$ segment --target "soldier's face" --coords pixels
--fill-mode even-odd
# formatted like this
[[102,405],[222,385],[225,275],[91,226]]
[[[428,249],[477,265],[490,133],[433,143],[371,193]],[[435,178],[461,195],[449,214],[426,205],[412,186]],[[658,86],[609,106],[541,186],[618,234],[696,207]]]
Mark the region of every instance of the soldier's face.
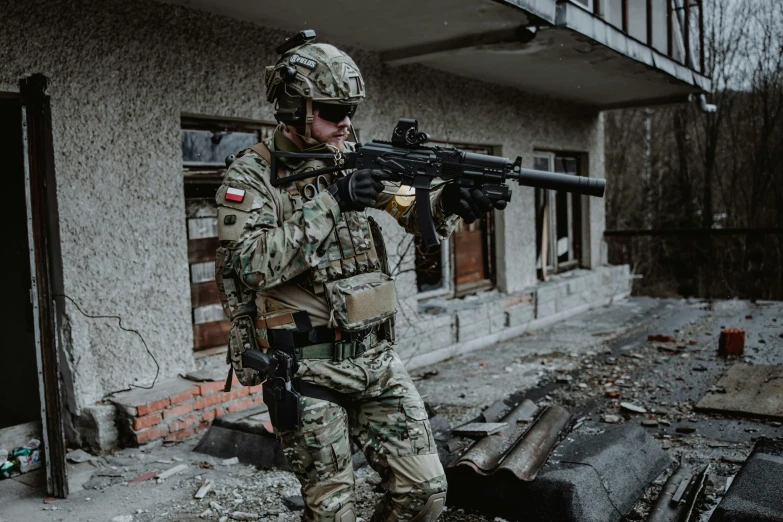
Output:
[[342,151],[344,150],[345,142],[348,137],[351,122],[350,117],[346,115],[342,120],[336,123],[327,120],[320,117],[318,108],[313,109],[312,137],[319,142],[331,145]]

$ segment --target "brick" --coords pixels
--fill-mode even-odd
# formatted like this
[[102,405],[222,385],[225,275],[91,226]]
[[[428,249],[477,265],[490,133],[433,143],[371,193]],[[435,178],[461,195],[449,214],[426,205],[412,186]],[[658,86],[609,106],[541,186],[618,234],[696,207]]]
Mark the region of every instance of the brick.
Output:
[[198,387],[202,396],[206,396],[222,391],[224,387],[225,383],[221,381],[216,381],[212,382],[207,382],[198,384]]
[[197,431],[200,432],[204,431],[207,429],[211,426],[211,423],[207,422],[201,422],[196,428]]
[[142,444],[149,441],[162,438],[169,433],[169,428],[166,426],[156,426],[134,434],[134,436],[138,444]]
[[178,419],[171,422],[170,427],[170,431],[173,432],[180,431],[188,428],[194,426],[200,422],[200,418],[196,415],[192,415],[182,419]]
[[164,438],[164,441],[168,442],[185,439],[193,436],[197,433],[194,428],[189,428],[184,430],[183,430],[172,433],[168,435]]
[[198,386],[194,386],[188,390],[187,390],[174,394],[170,396],[170,404],[175,405],[189,400],[195,395],[200,395],[200,390]]
[[739,356],[743,354],[745,341],[745,331],[731,328],[733,329],[725,329],[720,332],[719,343],[719,354],[726,357],[733,356]]
[[232,413],[246,409],[252,407],[254,403],[253,399],[247,398],[233,403],[229,406],[228,411]]
[[248,387],[248,395],[254,395],[257,393],[261,393],[262,391],[263,386],[264,385],[260,384],[259,385]]
[[148,416],[134,418],[132,422],[132,426],[134,431],[139,431],[143,429],[151,427],[161,422],[161,417],[160,413],[155,413]]
[[262,394],[257,394],[253,399],[255,405],[258,405],[263,404],[263,398]]
[[163,411],[163,417],[167,420],[184,416],[193,411],[195,401],[191,401],[168,409]]
[[221,394],[217,394],[206,397],[203,397],[195,401],[194,406],[194,410],[201,410],[206,408],[220,403],[225,402],[224,395],[222,392]]
[[207,410],[204,412],[201,418],[202,421],[207,422],[211,421],[215,418],[221,416],[225,414],[225,410],[222,406],[214,409]]
[[160,410],[164,409],[170,405],[170,399],[167,397],[162,399],[153,401],[140,405],[136,406],[137,416],[141,417]]

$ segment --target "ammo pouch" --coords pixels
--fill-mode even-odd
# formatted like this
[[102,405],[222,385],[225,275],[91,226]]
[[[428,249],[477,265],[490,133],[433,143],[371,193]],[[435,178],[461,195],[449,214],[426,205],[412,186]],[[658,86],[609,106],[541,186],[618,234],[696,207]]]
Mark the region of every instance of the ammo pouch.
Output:
[[368,272],[324,284],[326,297],[331,310],[330,327],[338,327],[347,332],[358,332],[375,326],[393,317],[396,312],[396,293],[393,279],[382,272]]

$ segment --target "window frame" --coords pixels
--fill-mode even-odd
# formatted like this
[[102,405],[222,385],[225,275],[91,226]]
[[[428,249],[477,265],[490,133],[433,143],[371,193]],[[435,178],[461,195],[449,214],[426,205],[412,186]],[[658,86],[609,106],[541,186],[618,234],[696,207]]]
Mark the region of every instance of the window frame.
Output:
[[[545,280],[548,274],[560,273],[584,266],[584,247],[585,227],[584,210],[586,202],[583,196],[571,193],[563,193],[566,198],[566,205],[569,247],[568,251],[569,257],[566,261],[559,261],[557,230],[557,201],[558,191],[537,188],[547,197],[548,237],[547,260],[540,260],[541,247],[538,243],[539,234],[538,227],[538,202],[536,201],[536,217],[535,221],[537,242],[536,249],[536,269],[539,279]],[[570,158],[576,161],[576,170],[575,175],[584,176],[587,152],[557,151],[537,149],[533,153],[533,161],[539,158],[545,158],[549,165],[549,172],[556,173],[556,162],[558,158]]]
[[[204,236],[192,233],[198,226],[191,221],[212,217],[206,206],[200,207],[204,200],[214,200],[214,193],[223,181],[227,168],[224,163],[214,162],[196,162],[184,160],[182,146],[180,146],[180,159],[182,167],[185,206],[183,214],[186,222],[186,240],[188,244],[188,277],[191,290],[191,310],[190,319],[194,334],[192,350],[195,358],[226,352],[228,336],[227,330],[230,323],[224,317],[217,321],[219,301],[214,304],[214,289],[208,287],[211,283],[214,287],[214,278],[194,278],[195,273],[207,269],[200,265],[210,265],[214,275],[214,258],[194,261],[198,247],[214,244],[216,237],[208,234]],[[181,118],[180,131],[188,130],[255,133],[258,139],[265,139],[265,133],[273,132],[278,124],[272,122],[187,114],[183,114]],[[217,332],[203,333],[204,338],[221,336],[220,329],[225,330],[225,342],[218,344],[199,345],[203,330],[216,328]],[[199,318],[212,320],[195,322]],[[214,219],[217,220],[216,205]],[[199,326],[207,324],[212,326]]]
[[[453,235],[445,240],[441,240],[441,285],[437,288],[418,292],[416,297],[419,302],[438,297],[454,298],[485,290],[491,290],[497,286],[496,226],[494,212],[485,215],[487,221],[483,244],[488,250],[486,254],[488,258],[485,269],[488,273],[486,277],[475,284],[459,288],[456,283],[456,242],[452,240]],[[500,151],[500,145],[468,143],[446,140],[432,139],[426,144],[434,146],[448,146],[472,152],[483,152],[489,155],[498,155]]]

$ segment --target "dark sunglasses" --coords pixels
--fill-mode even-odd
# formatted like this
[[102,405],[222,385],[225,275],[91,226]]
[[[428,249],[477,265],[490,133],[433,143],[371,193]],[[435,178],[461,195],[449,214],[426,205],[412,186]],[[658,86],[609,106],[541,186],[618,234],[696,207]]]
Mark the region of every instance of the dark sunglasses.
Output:
[[313,103],[313,109],[319,109],[319,117],[333,123],[341,123],[346,117],[353,118],[356,111],[357,106],[356,104],[350,105],[328,104],[322,103]]

